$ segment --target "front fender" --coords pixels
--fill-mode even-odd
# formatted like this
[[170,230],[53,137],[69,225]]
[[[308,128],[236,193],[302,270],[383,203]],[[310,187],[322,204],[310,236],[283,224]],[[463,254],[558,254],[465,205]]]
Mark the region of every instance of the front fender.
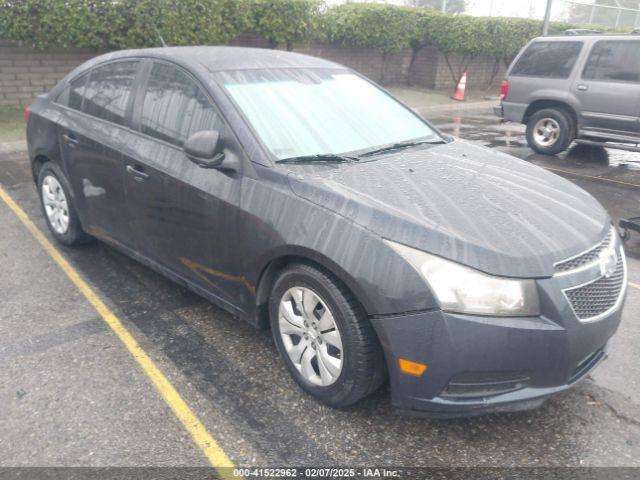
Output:
[[251,192],[243,191],[243,198],[255,199],[244,205],[243,212],[251,217],[242,223],[251,225],[253,238],[249,242],[246,251],[255,253],[245,257],[249,262],[246,266],[249,283],[257,286],[262,274],[269,264],[280,258],[297,257],[310,260],[329,270],[352,290],[369,315],[386,315],[403,312],[426,310],[436,307],[437,303],[431,294],[426,283],[410,265],[383,241],[381,237],[333,211],[297,196],[285,185],[275,188],[267,182],[248,181]]

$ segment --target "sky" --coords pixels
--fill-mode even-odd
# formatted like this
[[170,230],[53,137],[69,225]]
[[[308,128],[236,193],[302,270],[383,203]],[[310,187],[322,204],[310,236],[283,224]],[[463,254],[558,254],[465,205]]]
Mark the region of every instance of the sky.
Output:
[[[546,0],[468,0],[468,5],[466,13],[475,16],[507,16],[543,19],[546,6]],[[564,20],[565,15],[570,5],[571,0],[553,0],[552,16],[552,20]],[[385,3],[405,4],[405,0],[376,0]],[[586,4],[597,3],[597,0],[574,0],[579,3]],[[327,3],[332,4],[343,3],[348,0],[327,0]],[[372,1],[370,0],[349,0],[352,1]]]
[[[500,15],[507,16],[527,16],[529,12],[539,13],[540,19],[544,14],[544,9],[546,4],[546,0],[468,0],[468,4],[467,13],[472,15],[481,16]],[[382,3],[405,4],[405,0],[376,0]],[[344,3],[348,0],[327,0],[327,4],[335,4]],[[557,3],[561,3],[565,0],[553,0]],[[354,0],[357,1],[368,1],[366,0]],[[589,0],[580,0],[583,1],[591,1]]]
[[[499,15],[502,16],[523,16],[531,18],[543,18],[546,4],[546,0],[470,0],[468,4],[467,13],[472,15],[483,16]],[[556,3],[563,3],[559,1]]]

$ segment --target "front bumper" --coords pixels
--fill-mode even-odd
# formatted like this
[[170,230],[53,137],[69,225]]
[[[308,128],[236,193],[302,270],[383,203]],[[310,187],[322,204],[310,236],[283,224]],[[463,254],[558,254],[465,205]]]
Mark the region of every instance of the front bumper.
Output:
[[[373,318],[372,321],[385,352],[389,369],[393,406],[402,411],[411,411],[441,417],[467,416],[490,412],[524,410],[538,407],[550,396],[569,388],[582,378],[606,357],[606,342],[615,333],[620,321],[621,307],[608,316],[592,323],[582,323],[570,317],[570,311],[564,311],[566,321],[562,324],[552,321],[546,316],[519,318],[485,317],[447,313],[437,310],[389,317]],[[419,377],[401,373],[398,363],[399,357],[428,365],[426,372]]]

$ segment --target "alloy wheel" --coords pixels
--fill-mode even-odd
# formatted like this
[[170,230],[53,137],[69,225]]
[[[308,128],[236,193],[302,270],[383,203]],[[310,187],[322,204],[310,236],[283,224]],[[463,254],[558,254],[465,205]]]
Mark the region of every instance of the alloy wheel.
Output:
[[541,118],[536,124],[533,131],[534,139],[538,145],[545,147],[549,147],[553,145],[558,141],[560,134],[560,125],[554,118]]
[[61,185],[57,178],[52,175],[47,175],[42,182],[42,197],[45,210],[48,221],[51,226],[56,233],[63,235],[67,232],[69,225],[69,215],[67,198]]
[[341,335],[333,315],[325,302],[311,289],[304,287],[293,287],[286,291],[282,297],[279,305],[278,322],[280,333],[284,347],[292,363],[306,381],[316,386],[328,386],[334,383],[340,375],[343,365],[343,349]]

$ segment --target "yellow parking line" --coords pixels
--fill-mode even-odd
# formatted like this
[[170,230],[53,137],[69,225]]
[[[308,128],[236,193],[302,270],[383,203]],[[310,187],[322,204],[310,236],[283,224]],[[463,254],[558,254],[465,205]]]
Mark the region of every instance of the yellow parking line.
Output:
[[640,284],[632,283],[634,282],[628,282],[628,285],[634,288],[639,289],[640,289]]
[[632,183],[619,180],[612,179],[601,177],[583,174],[573,172],[573,171],[556,168],[543,166],[543,168],[551,171],[564,173],[579,177],[587,178],[601,181],[615,183],[630,186],[636,187],[640,187],[640,185]]
[[0,186],[0,197],[11,210],[21,221],[49,255],[58,265],[94,308],[113,331],[152,382],[165,401],[203,452],[213,467],[217,468],[223,478],[233,478],[229,467],[234,468],[233,463],[213,438],[167,378],[146,353],[114,313],[109,309],[77,271],[60,253],[36,226],[24,211],[9,195],[4,189]]

